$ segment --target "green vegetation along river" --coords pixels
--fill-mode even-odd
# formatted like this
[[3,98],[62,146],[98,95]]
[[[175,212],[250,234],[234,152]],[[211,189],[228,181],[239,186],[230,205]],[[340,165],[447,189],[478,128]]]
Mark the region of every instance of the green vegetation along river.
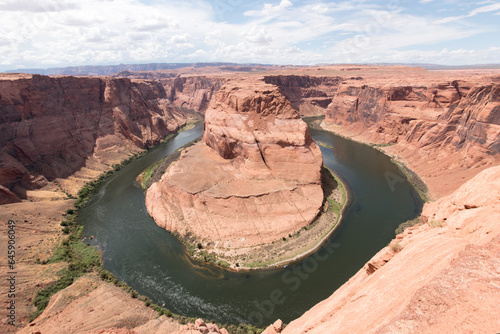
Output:
[[193,129],[182,132],[166,143],[152,150],[145,156],[126,166],[98,187],[95,195],[79,213],[79,223],[85,226],[84,237],[94,236],[88,243],[102,250],[104,267],[141,294],[176,313],[188,316],[199,317],[224,323],[251,323],[262,327],[279,318],[286,322],[293,320],[317,303],[329,296],[352,276],[379,250],[390,242],[398,225],[417,216],[422,209],[422,201],[410,183],[388,157],[371,147],[347,140],[325,131],[311,129],[312,136],[321,146],[325,165],[343,178],[353,192],[352,202],[333,236],[318,252],[298,263],[282,269],[239,273],[193,262],[186,254],[181,244],[166,231],[156,225],[146,210],[143,190],[135,179],[144,169],[173,152],[180,147],[202,135],[203,125],[201,121]]

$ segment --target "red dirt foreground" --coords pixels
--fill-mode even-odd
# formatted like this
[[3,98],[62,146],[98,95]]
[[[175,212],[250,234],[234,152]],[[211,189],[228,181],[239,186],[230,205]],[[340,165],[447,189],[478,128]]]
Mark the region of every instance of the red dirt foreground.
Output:
[[147,191],[146,204],[148,211],[159,226],[183,236],[192,235],[205,245],[214,243],[216,249],[224,251],[251,252],[251,247],[273,242],[296,232],[313,221],[322,206],[323,194],[321,183],[322,156],[319,148],[312,139],[306,125],[277,87],[257,80],[234,80],[227,83],[215,96],[206,112],[204,141],[184,151],[179,160],[170,166],[159,182],[152,185]]

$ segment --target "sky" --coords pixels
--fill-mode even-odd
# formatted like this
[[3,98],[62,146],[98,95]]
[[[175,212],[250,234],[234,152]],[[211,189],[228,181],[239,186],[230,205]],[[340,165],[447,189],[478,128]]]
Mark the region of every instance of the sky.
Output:
[[43,68],[88,65],[103,65],[149,63],[223,62],[302,65],[350,63],[429,63],[447,65],[460,65],[500,63],[500,1],[448,0],[363,0],[341,1],[303,0],[196,0],[192,1],[130,0],[0,0],[0,71],[27,68]]

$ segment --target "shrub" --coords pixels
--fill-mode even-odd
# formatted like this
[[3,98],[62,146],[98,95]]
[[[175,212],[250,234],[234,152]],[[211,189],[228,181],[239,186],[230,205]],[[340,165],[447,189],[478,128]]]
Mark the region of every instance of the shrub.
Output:
[[431,227],[435,228],[440,227],[444,226],[443,225],[443,221],[439,220],[431,220],[429,223]]
[[115,279],[117,282],[117,280],[114,275],[110,272],[106,270],[102,269],[104,270],[101,270],[100,275],[101,280],[105,281],[112,282],[114,283]]
[[408,228],[422,223],[419,217],[414,219],[410,220],[404,222],[399,225],[395,231],[396,236],[397,235],[402,233]]
[[399,252],[402,248],[402,247],[399,241],[395,241],[393,240],[390,244],[389,246],[391,250],[395,253]]

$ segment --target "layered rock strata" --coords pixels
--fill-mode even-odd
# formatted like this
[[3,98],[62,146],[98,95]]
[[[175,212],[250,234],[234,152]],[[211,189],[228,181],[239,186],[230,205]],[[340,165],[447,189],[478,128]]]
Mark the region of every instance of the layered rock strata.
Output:
[[161,83],[164,87],[168,98],[171,102],[174,105],[202,112],[202,113],[206,111],[212,98],[215,94],[222,86],[226,80],[225,78],[217,77],[208,77],[200,76],[184,77],[182,76],[170,79],[162,79]]
[[152,185],[147,191],[146,204],[148,211],[159,226],[183,236],[193,235],[205,244],[215,243],[215,248],[239,250],[280,239],[294,233],[310,223],[318,215],[323,199],[321,180],[322,156],[318,147],[311,138],[307,126],[276,86],[268,85],[260,81],[235,81],[226,84],[214,97],[206,113],[203,141],[183,152],[180,159],[170,166],[159,182]]
[[277,85],[280,89],[282,93],[292,104],[295,109],[298,110],[301,116],[316,116],[325,114],[325,110],[337,94],[338,87],[342,80],[341,77],[334,76],[330,77],[324,76],[294,75],[272,75],[263,77],[266,83]]
[[401,142],[413,143],[419,147],[430,146],[444,146],[467,150],[474,146],[489,154],[500,154],[500,85],[494,84],[472,87],[465,82],[454,81],[435,86],[425,87],[404,86],[400,87],[341,86],[338,94],[333,100],[328,109],[326,120],[340,125],[354,123],[374,131],[374,138],[394,143]]
[[341,84],[337,95],[327,109],[327,114],[323,126],[328,129],[359,140],[385,145],[384,150],[390,155],[399,157],[407,163],[409,167],[419,174],[429,186],[432,198],[447,195],[457,188],[457,180],[463,183],[485,168],[496,164],[500,151],[500,86],[491,78],[485,78],[478,82],[468,82],[464,80],[452,80],[440,83],[425,77],[411,85],[385,84],[380,82],[360,81],[351,81]]
[[[108,168],[110,164],[118,163],[128,155],[157,143],[168,134],[177,131],[186,121],[186,117],[170,106],[164,88],[158,82],[134,81],[127,79],[59,77],[51,77],[38,75],[3,75],[0,80],[0,203],[6,203],[25,198],[28,191],[46,186],[52,181],[72,176],[83,167],[97,164],[101,170]],[[68,188],[67,192],[75,192]]]

